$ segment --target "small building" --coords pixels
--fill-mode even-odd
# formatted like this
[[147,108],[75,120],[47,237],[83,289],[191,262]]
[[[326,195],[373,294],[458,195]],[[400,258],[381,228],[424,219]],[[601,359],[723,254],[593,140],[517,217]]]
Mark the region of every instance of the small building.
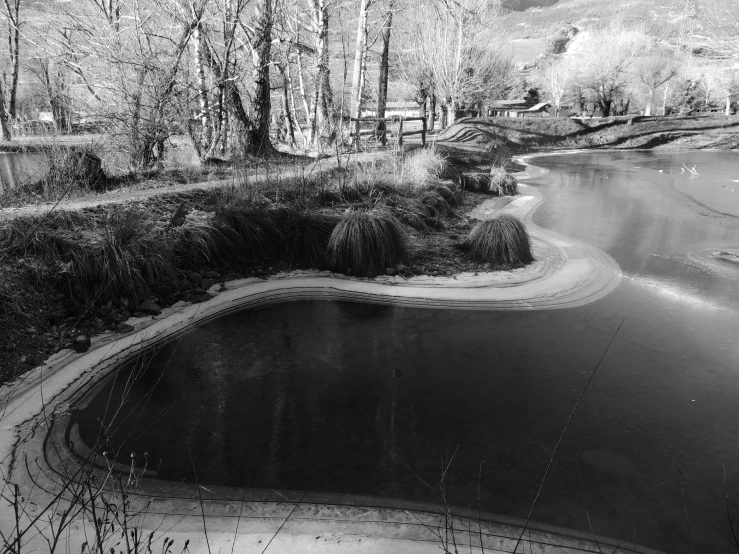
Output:
[[[421,106],[417,103],[412,101],[399,101],[395,102],[387,102],[385,117],[389,118],[394,116],[409,117],[418,117]],[[376,105],[371,109],[362,109],[362,117],[376,117]]]
[[490,116],[507,117],[515,118],[522,117],[542,117],[549,114],[550,103],[544,102],[533,105],[529,104],[523,99],[515,99],[513,100],[499,100],[491,102],[488,111]]

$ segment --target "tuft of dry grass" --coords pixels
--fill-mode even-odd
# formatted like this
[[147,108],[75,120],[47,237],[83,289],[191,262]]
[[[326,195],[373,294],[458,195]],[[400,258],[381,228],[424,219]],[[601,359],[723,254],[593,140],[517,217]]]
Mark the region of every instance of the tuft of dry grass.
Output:
[[403,161],[400,171],[399,178],[401,182],[407,183],[415,187],[421,187],[433,184],[438,182],[448,165],[446,157],[433,147],[429,147],[416,150],[409,154]]
[[348,211],[332,232],[328,245],[328,258],[330,270],[355,276],[373,277],[382,272],[388,267],[394,267],[407,259],[406,249],[400,223],[388,210],[375,209],[364,211]]
[[517,180],[514,175],[507,173],[502,167],[492,167],[490,174],[490,181],[488,187],[491,193],[501,196],[514,196],[518,194]]
[[284,238],[284,260],[289,268],[310,268],[321,269],[327,266],[326,253],[331,235],[339,221],[337,217],[322,213],[317,210],[303,207],[286,207],[278,210],[278,223]]
[[465,248],[469,250],[473,257],[490,263],[494,265],[504,265],[521,266],[533,261],[530,238],[525,226],[521,220],[511,215],[505,214],[486,221],[482,221],[473,228],[464,244]]

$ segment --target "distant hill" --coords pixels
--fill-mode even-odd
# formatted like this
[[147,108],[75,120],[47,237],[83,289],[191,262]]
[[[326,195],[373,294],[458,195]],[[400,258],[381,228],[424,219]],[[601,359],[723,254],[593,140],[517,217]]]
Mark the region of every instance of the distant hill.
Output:
[[504,0],[500,3],[505,10],[516,11],[524,11],[530,8],[543,7],[547,7],[555,4],[560,0]]
[[[527,52],[540,53],[542,44],[560,41],[559,51],[566,49],[568,40],[561,41],[563,29],[574,28],[581,31],[599,23],[620,20],[625,24],[651,24],[664,41],[674,43],[681,34],[687,38],[690,34],[695,55],[718,59],[726,55],[726,37],[739,35],[739,0],[504,0],[501,21],[507,37],[516,51],[516,62],[526,61]],[[737,20],[727,16],[727,10],[731,10]]]
[[633,22],[653,22],[668,35],[673,35],[678,32],[683,22],[692,17],[694,21],[694,30],[696,34],[705,35],[728,32],[729,18],[725,17],[725,12],[728,8],[739,14],[739,3],[735,0],[698,0],[694,1],[677,0],[504,0],[502,20],[511,38],[538,38],[552,34],[564,25],[569,24],[586,26],[601,21],[611,21],[619,18],[626,23]]

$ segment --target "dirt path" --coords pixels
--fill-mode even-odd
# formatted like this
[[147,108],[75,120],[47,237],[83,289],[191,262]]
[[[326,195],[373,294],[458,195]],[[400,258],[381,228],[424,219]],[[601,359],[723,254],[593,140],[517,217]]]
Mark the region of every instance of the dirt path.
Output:
[[[77,211],[93,207],[139,201],[158,196],[176,194],[196,190],[208,190],[226,187],[238,182],[237,178],[183,184],[154,186],[148,189],[134,189],[127,187],[90,196],[70,199],[64,199],[58,202],[41,202],[20,207],[0,208],[0,222],[12,220],[19,217],[24,217],[44,215],[53,210]],[[367,162],[387,155],[387,151],[379,150],[374,152],[347,153],[341,154],[339,159],[334,156],[310,162],[297,162],[292,165],[283,164],[249,170],[240,178],[254,184],[276,179],[310,178],[334,169],[340,166],[344,167],[349,164]]]

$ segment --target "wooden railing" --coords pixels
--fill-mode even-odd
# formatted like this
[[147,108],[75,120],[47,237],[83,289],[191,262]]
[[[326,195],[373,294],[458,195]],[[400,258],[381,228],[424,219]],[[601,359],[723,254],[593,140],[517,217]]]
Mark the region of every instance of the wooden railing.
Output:
[[[398,128],[397,133],[399,146],[403,146],[403,137],[420,134],[421,135],[422,145],[426,145],[427,123],[426,118],[420,117],[410,117],[395,116],[388,118],[367,117],[359,118],[350,118],[355,125],[353,134],[353,141],[355,145],[359,145],[360,135],[360,127],[362,123],[375,123],[371,134],[375,139],[380,141],[384,147],[387,142],[387,125],[398,123]],[[405,130],[405,123],[417,121],[423,122],[420,130],[409,131]]]

